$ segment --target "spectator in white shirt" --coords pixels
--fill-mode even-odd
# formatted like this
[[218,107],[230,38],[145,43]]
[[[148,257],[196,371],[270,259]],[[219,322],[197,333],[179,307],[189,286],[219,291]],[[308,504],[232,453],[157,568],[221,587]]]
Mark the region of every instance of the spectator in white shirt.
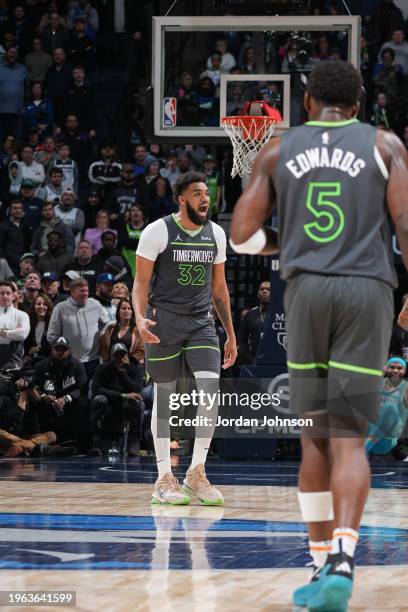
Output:
[[44,167],[39,163],[34,160],[34,153],[32,145],[25,145],[21,152],[21,162],[19,162],[19,166],[22,174],[22,179],[31,179],[35,184],[37,188],[41,186],[45,179],[45,174]]
[[8,281],[0,281],[0,368],[5,369],[9,369],[22,367],[23,363],[22,359],[24,354],[23,347],[23,343],[30,331],[30,324],[28,314],[15,308],[13,305],[14,292],[12,283]]

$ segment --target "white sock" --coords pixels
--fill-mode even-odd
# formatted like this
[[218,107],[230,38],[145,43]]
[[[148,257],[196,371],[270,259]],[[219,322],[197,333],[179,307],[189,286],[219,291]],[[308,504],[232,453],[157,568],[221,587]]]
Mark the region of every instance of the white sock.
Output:
[[209,405],[207,401],[199,404],[197,411],[197,416],[210,416],[213,422],[213,426],[200,427],[196,427],[196,437],[193,450],[192,460],[190,468],[192,469],[201,464],[205,464],[212,439],[218,414],[218,399],[219,377],[217,373],[206,371],[200,371],[194,373],[198,393],[199,391],[208,394],[216,394],[217,401],[215,401],[211,410],[206,409]]
[[[164,392],[172,393],[175,392],[176,386],[176,380],[169,383],[154,383],[154,395],[151,422],[151,428],[155,451],[159,480],[167,473],[172,473],[170,459],[170,427],[169,423],[170,409],[166,419],[160,417],[159,421],[160,427],[159,429],[161,436],[158,438],[158,384],[160,387],[160,395]],[[160,416],[163,417],[164,415],[162,411],[161,412]],[[163,437],[166,432],[167,436]]]
[[345,552],[348,556],[353,557],[358,540],[358,532],[348,527],[338,527],[333,531],[333,535],[332,544],[331,554],[336,554],[341,552]]
[[314,566],[320,568],[324,566],[326,562],[328,555],[331,551],[331,547],[332,543],[331,540],[317,541],[313,541],[309,540],[309,552],[313,560]]

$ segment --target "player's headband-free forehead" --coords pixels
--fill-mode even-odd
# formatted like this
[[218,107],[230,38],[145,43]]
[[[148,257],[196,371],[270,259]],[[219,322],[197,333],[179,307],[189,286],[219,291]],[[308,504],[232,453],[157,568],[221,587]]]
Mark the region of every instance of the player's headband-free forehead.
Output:
[[387,361],[386,366],[389,366],[394,363],[397,363],[406,369],[406,361],[399,357],[392,357]]

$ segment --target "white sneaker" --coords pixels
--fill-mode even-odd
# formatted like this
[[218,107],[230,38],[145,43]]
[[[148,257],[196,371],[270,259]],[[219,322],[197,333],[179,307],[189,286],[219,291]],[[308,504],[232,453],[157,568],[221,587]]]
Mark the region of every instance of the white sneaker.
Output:
[[172,473],[168,473],[156,481],[151,503],[156,504],[183,505],[187,505],[191,502],[189,496],[183,492],[177,479]]
[[204,465],[200,464],[193,468],[189,468],[187,472],[186,477],[183,483],[183,487],[186,492],[195,496],[205,505],[223,505],[224,499],[220,491],[210,484],[205,472]]

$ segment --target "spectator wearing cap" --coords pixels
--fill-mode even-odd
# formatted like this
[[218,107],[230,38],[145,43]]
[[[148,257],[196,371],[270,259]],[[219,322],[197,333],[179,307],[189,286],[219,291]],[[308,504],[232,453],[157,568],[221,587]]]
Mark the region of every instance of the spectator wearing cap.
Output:
[[45,174],[43,166],[39,163],[34,160],[34,150],[32,146],[27,144],[22,148],[21,155],[21,162],[19,162],[19,167],[21,171],[22,179],[28,179],[33,181],[36,188],[40,187],[43,183],[45,179]]
[[74,26],[70,36],[65,46],[68,61],[73,65],[83,65],[89,73],[93,70],[95,63],[95,44],[94,40],[86,35],[86,25],[87,19],[85,13],[78,13],[74,19]]
[[[110,228],[109,211],[104,209],[100,209],[96,216],[96,222],[95,227],[87,228],[84,234],[83,238],[89,242],[92,245],[93,253],[95,256],[102,247],[101,237],[104,232]],[[113,229],[112,230],[117,236],[117,231]]]
[[119,227],[127,211],[129,211],[132,205],[139,200],[138,192],[132,164],[123,164],[121,175],[122,179],[119,185],[115,187],[113,191],[109,209],[110,217],[113,227]]
[[130,210],[130,215],[129,222],[120,228],[118,237],[119,241],[122,246],[122,254],[126,261],[131,271],[133,279],[135,277],[136,269],[136,250],[138,246],[140,237],[143,230],[146,226],[143,210],[140,204],[133,204]]
[[116,305],[112,304],[112,292],[115,281],[115,277],[109,273],[105,272],[98,275],[96,279],[96,289],[95,298],[102,306],[105,310],[110,321],[114,321],[116,314]]
[[24,220],[34,232],[40,226],[41,220],[41,215],[42,203],[41,199],[35,196],[36,184],[30,179],[23,179],[20,192],[21,200],[24,210]]
[[139,377],[129,376],[128,371],[130,363],[127,347],[122,343],[118,342],[111,347],[110,360],[98,366],[93,379],[91,387],[92,398],[90,406],[90,426],[92,438],[92,454],[98,456],[102,454],[105,448],[110,448],[112,440],[107,439],[113,436],[117,440],[123,430],[123,422],[129,422],[128,452],[130,456],[138,456],[140,451],[140,442],[144,405],[141,397],[143,370],[139,368]]
[[19,263],[19,271],[17,275],[15,275],[17,280],[23,281],[30,272],[34,271],[36,259],[35,255],[31,252],[25,252],[21,257]]
[[31,230],[24,220],[24,210],[22,202],[18,199],[14,199],[10,202],[9,209],[9,215],[7,219],[0,224],[0,257],[5,258],[14,272],[18,275],[20,258],[25,252],[29,251],[31,238]]
[[61,277],[62,281],[62,286],[63,294],[67,300],[70,294],[70,290],[71,282],[74,280],[80,279],[81,278],[80,274],[76,271],[70,270],[64,271]]
[[105,140],[100,144],[101,159],[92,163],[89,168],[88,177],[91,183],[98,185],[111,187],[120,183],[122,177],[121,176],[122,166],[116,159],[116,151],[115,147],[111,141]]
[[49,97],[53,105],[54,111],[54,116],[55,120],[58,125],[62,124],[67,113],[67,97],[72,81],[72,69],[71,65],[67,63],[64,48],[55,48],[53,52],[53,65],[48,68],[45,81]]
[[58,230],[54,229],[47,234],[47,243],[48,247],[45,253],[39,257],[38,264],[38,268],[41,273],[48,271],[54,271],[60,276],[65,268],[71,261],[71,256],[66,249],[63,234]]
[[35,366],[33,382],[34,386],[31,395],[32,402],[31,415],[37,417],[40,430],[49,431],[55,431],[58,442],[62,443],[68,440],[75,440],[82,449],[86,444],[84,437],[88,428],[87,423],[86,399],[82,396],[87,380],[84,364],[72,354],[70,343],[65,337],[61,336],[51,342],[51,355],[42,360]]
[[92,253],[92,245],[86,240],[81,240],[76,249],[76,258],[68,264],[64,270],[64,272],[68,270],[74,271],[81,277],[86,279],[89,285],[90,294],[93,296],[95,292],[96,288],[97,264],[96,266],[95,258]]
[[47,340],[47,333],[49,322],[53,308],[53,304],[47,295],[41,293],[36,296],[28,313],[30,318],[30,331],[28,336],[24,343],[24,363],[29,366],[34,362],[47,357],[50,355],[51,348]]
[[130,276],[128,268],[123,257],[118,255],[113,255],[106,260],[104,266],[104,271],[112,274],[115,278],[115,282],[119,282],[119,281],[127,287],[132,287],[133,281],[132,277]]
[[117,235],[113,230],[109,229],[103,232],[101,237],[102,247],[98,252],[95,258],[95,263],[98,273],[102,273],[104,270],[106,260],[115,255],[120,255],[120,253],[116,246],[117,244]]
[[66,225],[63,221],[56,217],[53,203],[45,200],[42,204],[41,215],[41,222],[39,227],[33,234],[31,245],[31,250],[37,257],[44,254],[48,247],[47,236],[51,231],[56,230],[62,234],[63,236],[67,252],[72,255],[74,253],[75,245],[75,240],[70,226]]
[[2,142],[7,134],[11,134],[17,138],[20,138],[22,133],[22,122],[21,115],[23,108],[25,84],[26,82],[26,68],[17,62],[17,50],[14,45],[7,50],[4,61],[0,65],[0,142]]
[[75,193],[70,189],[65,189],[61,198],[61,203],[55,207],[55,216],[70,228],[75,238],[76,245],[78,244],[83,230],[85,226],[85,217],[83,211],[76,206],[75,207],[76,199]]
[[70,156],[70,148],[68,144],[64,142],[60,142],[58,145],[58,155],[55,157],[51,167],[57,167],[61,169],[63,173],[62,188],[64,190],[68,189],[78,193],[79,178],[78,165]]
[[24,298],[22,302],[21,307],[25,312],[29,313],[31,309],[35,299],[39,295],[41,288],[41,276],[39,272],[34,270],[28,274],[24,280],[23,291]]
[[146,160],[147,154],[147,150],[145,144],[137,144],[134,149],[134,158],[135,162],[133,165],[133,173],[135,177],[136,177],[144,173],[145,169],[144,165]]
[[95,126],[96,112],[94,89],[85,82],[85,69],[83,65],[76,65],[73,70],[73,83],[69,91],[68,98],[68,106],[70,113],[75,115],[78,119],[80,131],[86,133],[91,138],[96,137]]
[[178,211],[178,206],[174,200],[172,190],[169,181],[165,178],[161,176],[157,176],[149,185],[146,205],[145,210],[146,215],[150,223],[158,219]]
[[60,277],[56,272],[48,271],[43,273],[41,278],[42,284],[41,284],[43,293],[48,297],[53,306],[67,299],[67,296],[59,292],[60,284]]
[[17,309],[13,305],[14,292],[12,284],[8,281],[0,281],[0,368],[9,369],[18,367],[22,367],[23,347],[23,343],[29,334],[30,326],[28,314]]
[[148,155],[144,163],[144,173],[137,177],[136,184],[139,194],[140,201],[145,205],[147,199],[148,189],[149,184],[159,175],[160,163],[158,159],[152,155]]
[[63,170],[59,167],[55,166],[50,168],[49,176],[46,183],[44,187],[38,190],[37,195],[40,199],[57,204],[59,203],[63,192],[62,182],[64,177]]
[[86,27],[85,31],[86,35],[92,39],[95,39],[96,34],[99,30],[99,16],[97,11],[88,0],[78,0],[74,3],[74,7],[70,11],[68,15],[68,26],[71,30],[74,26],[76,17],[85,17],[86,21]]
[[73,354],[85,365],[88,380],[91,379],[99,362],[99,335],[103,328],[109,321],[106,311],[97,300],[89,297],[89,291],[88,282],[83,278],[71,281],[70,290],[70,298],[54,307],[50,322],[47,337],[48,341],[52,343],[62,335],[70,342]]

